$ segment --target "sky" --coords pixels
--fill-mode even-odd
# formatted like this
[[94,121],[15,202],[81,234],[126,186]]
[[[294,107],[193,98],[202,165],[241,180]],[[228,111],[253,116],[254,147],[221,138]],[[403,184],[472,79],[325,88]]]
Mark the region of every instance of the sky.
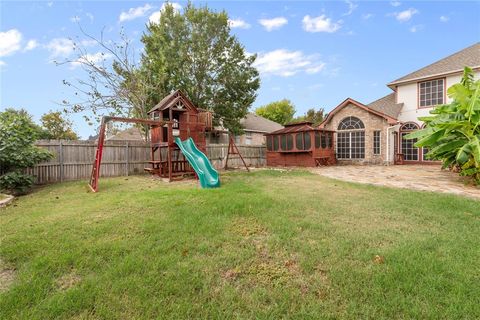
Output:
[[[193,1],[194,5],[206,5],[216,11],[224,10],[229,14],[231,31],[245,47],[246,52],[258,54],[255,65],[260,72],[261,84],[256,101],[252,105],[251,110],[270,102],[286,98],[294,103],[298,115],[302,115],[307,109],[323,107],[327,112],[349,97],[366,104],[390,93],[387,83],[475,43],[480,41],[480,1],[217,1]],[[74,90],[64,85],[63,80],[72,81],[86,77],[84,71],[76,64],[57,66],[53,61],[76,58],[71,39],[83,42],[91,57],[97,57],[100,49],[80,33],[80,26],[89,34],[99,36],[103,29],[105,40],[117,40],[122,27],[138,53],[143,49],[140,39],[148,21],[160,15],[164,1],[2,1],[0,3],[0,112],[9,107],[26,108],[37,122],[45,112],[61,109],[60,102],[64,100],[75,101]],[[74,129],[84,138],[94,134],[97,127],[88,125],[80,113],[68,116],[74,123]],[[181,11],[186,1],[170,2]]]

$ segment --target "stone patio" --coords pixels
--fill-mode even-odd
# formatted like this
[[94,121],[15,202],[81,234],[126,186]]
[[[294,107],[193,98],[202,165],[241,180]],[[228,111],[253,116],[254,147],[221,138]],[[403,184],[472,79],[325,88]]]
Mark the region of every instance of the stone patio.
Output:
[[449,171],[441,170],[440,166],[434,165],[398,165],[396,166],[335,166],[321,167],[312,169],[313,172],[326,177],[347,181],[384,186],[437,192],[450,193],[480,199],[480,188],[468,184],[466,180],[455,173]]

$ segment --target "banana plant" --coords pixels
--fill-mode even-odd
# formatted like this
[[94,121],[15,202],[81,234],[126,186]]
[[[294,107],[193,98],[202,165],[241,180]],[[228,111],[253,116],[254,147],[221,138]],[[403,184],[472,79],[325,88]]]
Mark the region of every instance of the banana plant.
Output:
[[441,160],[444,168],[457,169],[461,175],[471,177],[475,183],[480,185],[480,80],[475,80],[473,71],[470,67],[465,67],[463,76],[461,82],[448,88],[447,93],[452,100],[449,104],[438,105],[431,111],[429,116],[417,118],[426,124],[425,128],[406,135],[404,139],[418,139],[415,146],[428,148],[427,158],[433,160]]

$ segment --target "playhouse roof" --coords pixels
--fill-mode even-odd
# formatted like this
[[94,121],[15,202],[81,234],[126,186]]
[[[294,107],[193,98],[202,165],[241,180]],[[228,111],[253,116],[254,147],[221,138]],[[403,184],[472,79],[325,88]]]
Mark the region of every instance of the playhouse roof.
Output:
[[312,122],[307,121],[303,121],[301,122],[296,122],[287,124],[286,123],[285,128],[269,133],[272,135],[280,134],[293,133],[312,131],[330,131],[328,130],[322,129],[315,127],[312,126]]
[[169,108],[173,106],[179,101],[181,100],[187,107],[188,108],[192,109],[197,110],[196,106],[191,102],[181,90],[176,90],[166,96],[156,105],[150,110],[149,109],[148,114],[155,111],[160,110],[164,110]]

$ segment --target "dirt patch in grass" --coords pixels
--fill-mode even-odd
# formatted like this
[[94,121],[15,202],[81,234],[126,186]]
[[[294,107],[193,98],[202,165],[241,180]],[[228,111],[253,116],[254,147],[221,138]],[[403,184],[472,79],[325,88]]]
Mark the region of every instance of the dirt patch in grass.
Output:
[[266,236],[268,233],[266,228],[259,223],[257,219],[248,217],[241,217],[234,220],[233,222],[229,227],[229,231],[234,234],[249,238],[249,237],[260,236]]
[[71,272],[62,276],[55,281],[56,285],[57,286],[59,290],[64,291],[69,289],[81,282],[81,277],[77,274],[75,270],[72,270]]
[[8,290],[13,283],[13,282],[15,278],[15,269],[11,266],[7,265],[0,257],[0,292],[4,292]]

